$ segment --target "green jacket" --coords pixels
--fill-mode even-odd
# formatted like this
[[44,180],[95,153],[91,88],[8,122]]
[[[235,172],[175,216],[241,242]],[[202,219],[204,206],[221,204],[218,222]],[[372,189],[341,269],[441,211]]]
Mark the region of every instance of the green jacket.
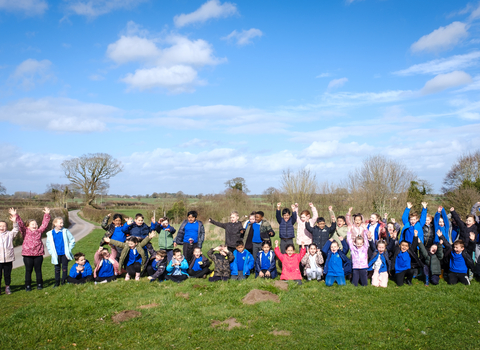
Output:
[[437,244],[437,250],[435,254],[431,255],[429,251],[428,252],[423,244],[424,243],[419,242],[418,245],[419,248],[421,253],[425,260],[425,264],[430,268],[432,276],[433,275],[441,275],[441,262],[444,256],[443,248],[441,244]]
[[[123,249],[120,256],[119,263],[120,268],[122,268],[125,260],[126,259],[128,254],[129,254],[130,248],[127,243],[123,243],[115,240],[110,240],[110,244],[112,244]],[[139,243],[138,243],[136,247],[138,252],[142,258],[142,262],[141,273],[143,273],[148,261],[146,258],[145,253],[143,247],[148,244],[151,239],[148,235],[145,239],[144,239]]]
[[[346,239],[348,231],[348,227],[345,223],[344,226],[340,227],[336,226],[336,230],[332,236],[332,237],[339,245],[339,249],[342,250],[343,248],[342,241],[340,241],[339,237],[343,237],[344,238],[344,242],[346,242]],[[332,211],[330,211],[330,216],[332,216],[336,217],[334,212]],[[321,246],[320,249],[322,248]]]
[[175,228],[172,226],[168,226],[166,227],[170,229],[170,231],[166,231],[164,227],[162,225],[158,224],[155,229],[158,234],[159,249],[162,250],[170,250],[174,249],[174,241],[173,236],[176,232]]

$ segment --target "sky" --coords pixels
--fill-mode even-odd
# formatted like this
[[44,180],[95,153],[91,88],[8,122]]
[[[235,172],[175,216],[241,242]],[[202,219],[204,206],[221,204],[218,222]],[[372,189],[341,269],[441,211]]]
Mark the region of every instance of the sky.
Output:
[[252,194],[259,194],[269,187],[278,187],[283,170],[310,169],[320,182],[339,183],[367,157],[379,154],[403,163],[419,177],[432,183],[435,191],[440,191],[445,174],[460,155],[479,149],[480,105],[480,3],[476,1],[416,0],[261,1],[183,0],[158,1],[150,0],[0,0],[0,176],[0,181],[10,195],[17,191],[44,192],[49,183],[68,183],[61,168],[62,161],[90,153],[108,153],[123,163],[124,171],[110,180],[110,194],[150,194],[154,192],[218,193],[224,190],[226,180],[243,176]]

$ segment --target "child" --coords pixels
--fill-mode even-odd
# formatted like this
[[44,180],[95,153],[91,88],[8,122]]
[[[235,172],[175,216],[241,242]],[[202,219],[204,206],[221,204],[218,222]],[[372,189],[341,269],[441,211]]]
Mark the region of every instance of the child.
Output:
[[423,243],[419,239],[418,244],[420,252],[424,260],[424,266],[423,270],[425,277],[425,285],[429,286],[430,282],[434,285],[438,285],[440,277],[442,273],[441,263],[444,256],[443,249],[443,241],[440,241],[438,245],[433,243],[427,250]]
[[[317,279],[317,282],[321,280],[323,274],[323,270],[322,266],[324,262],[323,256],[320,250],[317,250],[317,246],[314,242],[309,246],[308,253],[302,258],[301,262],[304,267],[304,274],[310,282],[313,279]],[[309,226],[309,223],[306,224]]]
[[[396,222],[395,218],[391,218],[389,222],[390,222],[394,225],[394,229],[398,232],[400,232],[401,231],[401,227],[399,223]],[[382,222],[386,225],[387,225],[389,213],[385,213]],[[388,239],[388,234],[387,237]]]
[[[311,234],[312,238],[312,242],[318,247],[323,247],[325,244],[332,236],[336,230],[336,225],[334,216],[331,218],[332,222],[331,226],[327,227],[325,223],[325,219],[322,217],[317,218],[315,227],[311,227],[309,222],[306,222],[306,228]],[[325,255],[323,258],[327,257]]]
[[188,264],[187,260],[183,257],[180,249],[177,248],[173,250],[173,257],[167,266],[166,271],[167,269],[167,274],[166,279],[174,282],[179,283],[189,278],[187,271],[188,269]]
[[27,220],[27,225],[26,227],[18,214],[16,214],[16,220],[23,239],[22,252],[25,268],[25,288],[27,292],[31,292],[31,277],[33,269],[35,269],[37,286],[37,290],[43,289],[42,264],[43,263],[44,247],[41,237],[42,233],[46,230],[50,220],[50,209],[45,206],[42,224],[39,228],[35,220]]
[[278,246],[278,240],[275,240],[275,253],[278,258],[282,263],[282,271],[280,279],[283,280],[294,280],[298,285],[302,285],[302,277],[300,272],[299,265],[302,259],[306,252],[303,242],[301,242],[301,249],[299,254],[295,254],[295,252],[293,244],[286,246],[286,254],[282,254]]
[[[386,288],[388,285],[388,275],[391,268],[391,265],[387,250],[386,249],[386,242],[381,239],[376,242],[376,250],[372,258],[368,264],[368,271],[374,271],[372,276],[371,285],[377,287],[381,287]],[[373,239],[370,243],[373,244]]]
[[92,268],[88,261],[85,258],[85,254],[79,252],[74,255],[75,264],[71,267],[69,275],[67,278],[68,283],[75,284],[83,284],[90,281],[93,281],[93,273]]
[[196,247],[201,248],[205,237],[205,231],[204,226],[202,222],[197,220],[198,213],[195,211],[191,211],[187,213],[187,220],[183,221],[180,227],[175,241],[177,245],[183,245],[183,254],[187,260],[187,261],[191,261],[193,254],[193,252]]
[[230,223],[221,223],[214,220],[210,218],[209,222],[216,226],[223,228],[225,231],[225,244],[232,253],[235,251],[236,242],[243,239],[245,231],[242,224],[239,220],[239,215],[237,211],[232,211],[230,217]]
[[402,216],[402,221],[404,226],[403,231],[401,235],[400,241],[405,241],[411,245],[413,241],[414,233],[415,230],[418,231],[420,240],[424,243],[423,234],[423,227],[426,223],[427,211],[427,207],[428,203],[422,202],[423,209],[419,220],[418,214],[414,213],[410,213],[412,206],[411,202],[407,202],[407,207],[406,207]]
[[[353,209],[354,208],[350,207],[348,212],[346,215],[346,221],[348,228],[348,230],[353,237],[359,236],[363,236],[365,231],[367,230],[368,232],[367,226],[364,221],[363,215],[361,213],[353,214],[353,224],[352,221],[352,215],[351,213]],[[348,238],[348,233],[347,236]]]
[[448,263],[447,267],[448,271],[448,284],[456,284],[459,282],[465,285],[470,285],[470,280],[468,277],[468,270],[474,268],[473,260],[470,253],[465,248],[465,244],[463,240],[459,239],[453,243],[453,251],[452,246],[448,241],[444,240],[442,235],[443,244],[445,245],[446,249],[445,257],[446,257]]
[[267,220],[264,220],[264,211],[256,211],[255,214],[255,224],[249,225],[250,229],[248,231],[245,247],[252,247],[252,254],[255,258],[261,249],[263,241],[270,241],[271,237],[275,236],[275,233],[272,228],[270,224]]
[[13,223],[13,227],[12,231],[7,231],[7,223],[4,221],[0,221],[0,282],[1,284],[2,274],[3,273],[5,281],[5,294],[10,295],[11,293],[10,285],[11,283],[11,273],[15,256],[13,241],[19,231],[18,225],[16,221],[16,212],[12,207],[9,211],[10,215],[10,219]]
[[431,214],[427,214],[425,225],[423,227],[423,237],[424,241],[422,243],[426,249],[429,249],[433,244],[437,244],[439,240],[438,239],[434,225],[434,218]]
[[[325,286],[332,286],[335,282],[339,285],[346,285],[345,276],[346,276],[352,273],[352,269],[351,260],[347,258],[347,254],[349,250],[348,244],[344,243],[342,250],[339,250],[339,244],[331,238],[326,242],[321,251],[327,255],[325,262],[324,270],[325,278]],[[342,237],[339,237],[340,241],[344,241]]]
[[[135,217],[135,222],[132,218],[128,218],[122,229],[123,232],[128,236],[128,235],[132,236],[137,237],[138,242],[140,242],[148,236],[151,231],[155,230],[156,226],[155,220],[152,216],[151,221],[151,226],[149,227],[144,221],[144,217],[141,213],[137,213]],[[148,257],[148,251],[150,254],[154,253],[153,247],[150,242],[143,248],[145,251],[147,259]]]
[[233,254],[231,253],[225,245],[220,245],[215,248],[211,248],[207,253],[208,257],[213,261],[215,265],[214,272],[213,276],[209,277],[209,282],[216,282],[221,280],[226,281],[230,279],[230,264],[233,262],[234,258]]
[[169,225],[169,219],[166,217],[158,219],[158,224],[160,225],[156,225],[156,229],[155,229],[158,234],[159,250],[166,250],[168,262],[170,262],[173,256],[173,251],[175,244],[173,238],[173,234],[177,233],[174,227]]
[[318,215],[317,209],[314,207],[313,203],[308,203],[313,213],[313,217],[312,218],[309,210],[304,210],[298,215],[298,203],[295,203],[295,211],[297,215],[300,219],[297,225],[297,243],[300,247],[300,242],[304,242],[304,244],[309,245],[312,243],[312,237],[310,232],[306,228],[306,222],[309,222],[311,227],[315,225]]
[[111,245],[111,255],[108,250],[108,249],[104,247],[100,247],[95,254],[94,258],[95,262],[95,268],[93,272],[93,276],[95,281],[95,284],[100,283],[105,283],[116,280],[116,276],[120,274],[119,265],[116,259],[117,252],[113,245]]
[[276,266],[275,253],[271,249],[271,245],[269,241],[264,241],[262,244],[262,251],[258,252],[257,257],[255,261],[255,267],[256,277],[267,278],[273,279],[277,277],[277,271]]
[[[160,250],[155,253],[155,258],[151,265],[147,266],[147,273],[149,274],[148,279],[153,283],[156,279],[161,283],[166,277],[166,269],[169,263],[168,258],[167,252],[164,250]],[[173,252],[172,257],[173,259]]]
[[[294,223],[295,224],[297,220],[297,212],[293,211],[293,215],[292,216],[289,208],[284,208],[280,213],[281,202],[277,203],[276,218],[279,225],[280,248],[283,255],[285,253],[285,248],[288,244],[293,245],[293,240],[295,237]],[[292,205],[292,210],[296,209],[294,205]]]
[[436,236],[437,242],[435,243],[438,243],[439,239],[440,236],[449,237],[449,222],[447,214],[445,210],[442,206],[439,206],[437,212],[434,217],[434,229],[437,235]]
[[[407,285],[412,285],[412,279],[414,274],[414,270],[419,266],[423,268],[423,264],[419,259],[417,255],[418,231],[414,229],[414,238],[412,238],[412,244],[404,240],[398,246],[394,247],[394,242],[395,241],[391,240],[387,249],[390,251],[393,251],[392,266],[395,270],[395,280],[398,286],[402,286],[406,281]],[[415,224],[411,225],[414,226]]]
[[367,227],[366,227],[368,231],[372,234],[374,242],[376,242],[380,239],[386,239],[387,237],[385,225],[382,220],[381,222],[380,219],[380,215],[376,213],[373,213],[370,218],[370,220],[366,220]]
[[[479,277],[480,279],[480,234],[479,234],[476,239],[475,246],[475,258],[476,256],[475,270],[474,272],[478,279]],[[478,209],[480,206],[480,202],[477,202],[472,206],[471,211],[471,215],[473,215],[476,223],[477,225],[477,229],[480,233],[480,219],[478,215],[477,216]]]
[[245,249],[243,241],[239,240],[236,244],[236,250],[233,252],[234,260],[230,265],[231,275],[231,280],[239,280],[246,279],[250,275],[250,271],[254,268],[254,259],[251,253],[246,250]]
[[189,265],[188,273],[190,277],[195,278],[206,278],[212,271],[208,268],[211,264],[210,260],[203,255],[201,249],[197,247],[195,248],[193,253],[193,257]]
[[[349,247],[351,251],[351,257],[353,270],[352,277],[352,284],[357,287],[359,280],[362,286],[368,286],[368,253],[369,245],[367,237],[369,231],[365,230],[362,236],[351,237],[353,234],[347,235],[347,240]],[[370,235],[373,241],[374,239],[374,232],[370,232]]]
[[47,249],[51,256],[51,261],[54,266],[55,274],[55,281],[54,288],[60,286],[60,272],[62,269],[62,278],[61,283],[62,285],[66,283],[67,276],[68,262],[73,259],[72,249],[75,247],[75,239],[69,230],[63,227],[63,217],[56,217],[53,221],[54,228],[45,235],[47,236],[46,243]]
[[136,281],[140,280],[140,276],[143,272],[146,267],[147,261],[145,250],[143,249],[150,241],[154,237],[155,233],[151,232],[148,236],[139,243],[137,236],[130,236],[126,239],[126,243],[124,243],[110,239],[111,238],[104,238],[105,242],[112,244],[123,249],[120,258],[119,265],[121,268],[126,260],[126,270],[127,272],[125,278],[126,281],[130,280],[130,278],[135,278]]
[[[339,245],[339,249],[343,250],[342,241],[340,241],[339,237],[342,237],[344,241],[345,240],[347,236],[348,231],[348,227],[346,224],[346,220],[345,216],[339,216],[336,220],[336,229],[332,237],[338,244]],[[327,208],[329,209],[330,217],[331,217],[333,221],[331,222],[335,221],[335,213],[333,212],[332,205]],[[324,246],[320,246],[318,247],[322,247]]]
[[253,236],[255,235],[255,231],[257,231],[256,235],[260,238],[259,231],[260,225],[256,223],[255,214],[257,213],[253,212],[249,215],[249,220],[245,222],[244,227],[245,232],[247,232],[245,243],[245,247],[249,252],[253,254]]
[[[108,224],[109,219],[112,214],[105,216],[101,224],[102,229],[106,230],[104,237],[110,238],[117,241],[124,243],[127,237],[125,232],[123,232],[123,226],[122,224],[123,220],[123,216],[117,213],[113,215],[112,223]],[[119,257],[121,253],[121,248],[114,247],[112,248],[117,250],[117,256]],[[106,244],[103,238],[100,243],[100,247]]]

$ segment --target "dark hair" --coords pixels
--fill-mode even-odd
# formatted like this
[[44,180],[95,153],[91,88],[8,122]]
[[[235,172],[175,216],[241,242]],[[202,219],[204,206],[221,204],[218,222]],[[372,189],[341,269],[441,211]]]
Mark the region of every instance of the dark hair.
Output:
[[271,242],[269,241],[263,241],[261,245],[262,247],[262,249],[265,245],[269,245],[267,246],[271,247]]
[[182,253],[182,252],[179,248],[175,248],[174,250],[173,248],[173,255],[177,254],[178,253]]
[[261,216],[262,217],[264,217],[264,212],[262,211],[257,211],[255,215],[257,215],[257,214]]
[[136,219],[140,217],[143,219],[144,219],[144,218],[143,214],[139,213],[138,212],[135,216],[135,220]]
[[291,214],[291,213],[290,209],[286,208],[285,207],[282,211],[282,216],[286,214],[292,215]]
[[192,216],[195,218],[197,218],[198,214],[197,211],[190,211],[187,213],[187,217],[191,215]]
[[456,241],[452,244],[454,245],[452,246],[459,245],[464,248],[465,246],[464,241],[460,239]]
[[156,255],[158,255],[162,257],[163,258],[167,256],[167,252],[164,250],[160,250],[156,252]]
[[163,216],[162,221],[166,221],[169,222],[169,221],[168,217],[164,217]]
[[285,252],[290,246],[294,251],[295,249],[295,248],[293,244],[287,244],[285,247]]
[[81,252],[77,252],[74,256],[74,259],[75,261],[82,257],[85,257],[85,254]]
[[254,216],[257,214],[255,213],[257,212],[253,211],[248,215],[254,215]]
[[2,220],[0,220],[0,223],[3,223],[1,222],[5,223],[5,226],[6,224],[8,228],[8,225],[6,221]]
[[122,214],[116,213],[118,214],[114,214],[113,217],[112,221],[113,220],[117,220],[115,219],[119,218],[122,220],[123,220],[123,218]]
[[130,236],[126,238],[127,243],[128,242],[132,242],[136,244],[138,244],[138,242],[139,242],[137,237],[133,236]]
[[340,219],[342,219],[345,223],[346,221],[346,220],[345,216],[341,215],[343,216],[339,216],[338,215],[337,220]]
[[399,245],[401,245],[403,243],[407,243],[410,248],[410,243],[408,241],[404,240],[402,240]]
[[318,249],[318,248],[317,244],[313,243],[312,242],[309,246],[309,248],[313,246]]
[[360,213],[355,213],[357,214],[353,214],[353,219],[354,219],[358,216],[360,216],[362,219],[363,220],[362,214]]
[[316,223],[325,222],[325,219],[322,217],[318,217],[316,221]]
[[244,242],[242,240],[238,240],[236,243],[236,247],[244,246]]

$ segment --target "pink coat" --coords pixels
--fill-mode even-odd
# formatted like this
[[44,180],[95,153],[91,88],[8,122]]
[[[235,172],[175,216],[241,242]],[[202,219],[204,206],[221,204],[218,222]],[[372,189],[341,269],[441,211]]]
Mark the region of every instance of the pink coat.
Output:
[[[363,235],[364,241],[364,245],[358,249],[353,243],[352,239],[352,235],[347,234],[347,241],[349,245],[351,253],[352,267],[354,269],[363,269],[368,268],[368,252],[369,244],[368,240],[367,235],[369,231],[364,229]],[[353,235],[354,239],[357,235]]]
[[[306,222],[302,222],[297,208],[296,210],[297,214],[297,243],[299,246],[303,243],[302,242],[306,245],[310,245],[312,242],[312,235],[306,228]],[[311,207],[313,216],[309,221],[311,227],[314,227],[317,219],[318,217],[318,213],[315,207]]]
[[[114,270],[115,275],[120,275],[119,266],[119,264],[115,259],[117,255],[117,252],[115,248],[111,246],[112,247],[110,256],[108,260],[112,263]],[[93,275],[95,279],[99,270],[100,269],[103,258],[103,256],[101,252],[97,251],[94,256],[95,264],[95,268],[93,272]]]
[[41,237],[42,233],[46,230],[50,220],[50,214],[45,214],[43,218],[42,225],[37,229],[33,231],[25,226],[22,220],[17,213],[16,220],[23,238],[22,251],[22,256],[44,256],[44,246]]
[[[345,216],[346,222],[350,233],[354,235],[354,237],[359,236],[357,235],[362,235],[365,230],[367,230],[367,226],[365,223],[364,217],[362,215],[362,222],[360,226],[358,228],[351,220],[351,214],[349,213],[348,212]],[[347,238],[349,235],[350,234],[347,234]]]
[[288,256],[287,254],[282,254],[279,248],[277,246],[275,249],[275,254],[282,263],[282,271],[280,279],[283,280],[301,280],[302,278],[299,267],[299,265],[303,257],[306,253],[306,249],[304,248],[301,249],[299,254],[292,254],[292,256]]

